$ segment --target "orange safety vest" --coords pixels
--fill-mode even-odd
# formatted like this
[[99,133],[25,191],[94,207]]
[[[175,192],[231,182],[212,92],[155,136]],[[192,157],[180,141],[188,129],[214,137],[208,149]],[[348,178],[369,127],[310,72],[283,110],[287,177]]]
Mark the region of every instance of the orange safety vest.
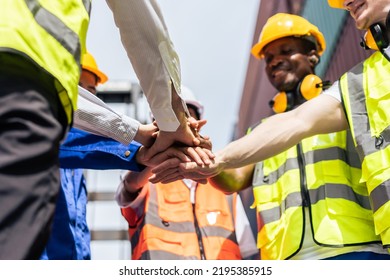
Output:
[[190,190],[182,180],[167,184],[150,184],[143,187],[149,188],[144,204],[140,207],[145,210],[143,214],[132,208],[121,208],[122,214],[129,223],[129,236],[132,248],[132,259],[193,259],[197,260],[202,259],[214,260],[219,259],[231,260],[242,259],[236,238],[234,225],[235,213],[236,194],[227,195],[208,184],[198,184],[195,193],[195,205],[190,202]]

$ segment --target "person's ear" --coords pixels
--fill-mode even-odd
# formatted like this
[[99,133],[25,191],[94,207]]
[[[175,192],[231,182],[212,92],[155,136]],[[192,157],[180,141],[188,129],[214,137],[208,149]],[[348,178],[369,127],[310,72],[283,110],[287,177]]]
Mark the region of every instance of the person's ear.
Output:
[[313,50],[309,53],[308,58],[308,59],[311,64],[311,65],[313,68],[319,63],[320,59],[318,53],[314,50]]

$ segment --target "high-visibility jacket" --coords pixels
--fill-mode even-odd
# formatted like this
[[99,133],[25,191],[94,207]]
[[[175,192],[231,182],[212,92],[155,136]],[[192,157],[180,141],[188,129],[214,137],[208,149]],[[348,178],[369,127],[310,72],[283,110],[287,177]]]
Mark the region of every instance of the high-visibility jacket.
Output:
[[234,222],[236,194],[227,195],[208,184],[198,184],[195,193],[195,205],[190,201],[190,190],[181,180],[167,184],[151,184],[144,186],[150,188],[144,202],[145,214],[139,217],[132,208],[121,208],[122,214],[129,223],[129,236],[132,248],[132,259],[211,259],[241,259],[239,247],[236,239]]
[[[261,252],[261,259],[288,259],[297,253],[301,247],[305,231],[305,219],[310,219],[311,229],[315,242],[321,246],[340,247],[368,243],[380,243],[380,238],[375,234],[371,209],[366,186],[359,183],[361,172],[359,159],[354,148],[350,133],[346,131],[341,132],[314,136],[305,139],[297,145],[283,152],[256,165],[253,179],[255,206],[257,210],[258,224],[258,246]],[[309,215],[305,215],[305,206],[309,209]]]
[[340,88],[345,109],[355,144],[362,162],[362,181],[366,182],[372,205],[376,233],[380,235],[384,246],[390,248],[390,137],[390,63],[380,52],[376,52],[367,59],[342,76],[340,80]]
[[[69,124],[72,119],[73,110],[76,106],[78,92],[77,87],[80,74],[80,62],[81,56],[85,51],[86,34],[88,26],[91,0],[0,0],[0,53],[4,54],[8,53],[18,57],[26,58],[26,63],[33,64],[41,72],[48,76],[53,77],[54,84],[66,113]],[[9,69],[21,67],[19,60],[15,66]]]

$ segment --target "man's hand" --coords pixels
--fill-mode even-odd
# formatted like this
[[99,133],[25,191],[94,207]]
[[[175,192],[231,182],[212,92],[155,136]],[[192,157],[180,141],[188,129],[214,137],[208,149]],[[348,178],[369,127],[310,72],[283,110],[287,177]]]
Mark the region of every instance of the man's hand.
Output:
[[146,154],[148,153],[148,148],[141,146],[137,153],[136,158],[137,162],[146,166],[153,167],[157,166],[170,159],[175,158],[180,162],[190,162],[192,161],[199,165],[206,165],[211,163],[210,159],[214,158],[214,154],[210,150],[199,147],[178,147],[172,146],[162,152],[157,154],[151,158],[146,158]]
[[[180,125],[178,129],[174,132],[158,131],[154,144],[146,151],[145,156],[146,159],[150,159],[157,154],[164,151],[174,144],[178,145],[180,144],[191,147],[197,146],[198,147],[207,149],[211,151],[212,144],[209,138],[201,136],[197,131],[208,121],[204,120],[197,121],[193,118],[189,118],[188,121],[184,125]],[[209,164],[206,160],[205,164]],[[207,153],[211,155],[213,153]]]
[[157,125],[154,123],[150,124],[146,124],[146,125],[141,124],[138,129],[137,133],[134,138],[134,140],[140,143],[146,147],[150,147],[155,142],[156,136],[158,129]]
[[[198,132],[202,126],[206,124],[207,120],[197,120],[189,115],[188,109],[186,105],[182,99],[176,91],[175,87],[173,85],[171,95],[171,102],[172,108],[180,124],[178,128],[174,132],[170,131],[159,131],[157,134],[155,143],[151,147],[146,154],[146,158],[149,159],[160,152],[164,151],[169,147],[175,144],[179,145],[180,144],[191,147],[197,146],[211,150],[212,146],[211,142],[208,138],[200,136]],[[158,118],[157,121],[158,124]]]
[[161,182],[164,183],[169,183],[181,179],[186,178],[191,179],[198,182],[205,183],[209,177],[213,177],[220,173],[223,169],[223,164],[219,161],[217,157],[210,161],[212,162],[208,165],[200,165],[193,161],[189,162],[182,162],[177,158],[172,158],[165,161],[160,164],[152,169],[152,173],[155,173],[149,179],[150,182],[155,183]]

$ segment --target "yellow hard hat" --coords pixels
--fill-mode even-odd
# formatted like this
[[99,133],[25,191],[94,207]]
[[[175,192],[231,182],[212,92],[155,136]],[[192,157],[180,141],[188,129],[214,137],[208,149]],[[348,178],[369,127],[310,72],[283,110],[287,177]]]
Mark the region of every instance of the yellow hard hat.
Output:
[[334,8],[345,9],[344,4],[344,0],[328,0],[328,3],[330,7]]
[[284,37],[307,37],[307,39],[313,38],[317,46],[318,55],[322,55],[326,47],[325,39],[323,35],[316,26],[312,24],[303,17],[291,14],[282,13],[278,13],[269,18],[263,28],[259,37],[259,42],[252,47],[251,53],[257,58],[262,59],[263,57],[262,51],[265,46],[271,42]]
[[104,73],[99,70],[96,62],[93,56],[88,52],[87,52],[83,55],[82,60],[82,69],[84,69],[91,72],[96,75],[98,79],[98,83],[102,83],[101,84],[105,83],[108,79],[108,78]]

